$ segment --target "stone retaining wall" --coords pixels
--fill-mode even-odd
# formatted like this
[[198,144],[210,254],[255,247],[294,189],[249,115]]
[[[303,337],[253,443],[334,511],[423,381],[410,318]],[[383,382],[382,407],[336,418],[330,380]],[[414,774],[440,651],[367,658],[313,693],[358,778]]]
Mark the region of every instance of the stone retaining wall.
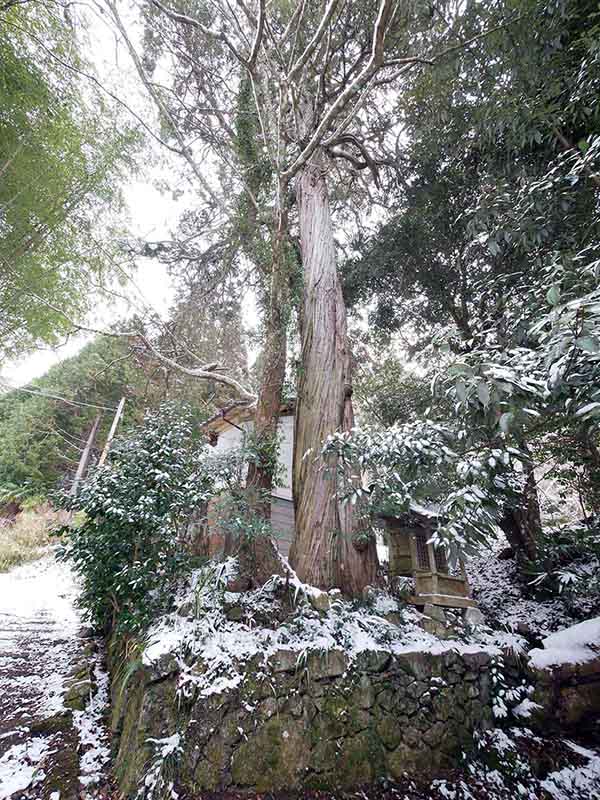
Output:
[[[198,697],[193,690],[177,699],[179,676],[173,664],[165,661],[161,674],[143,669],[134,674],[122,691],[119,676],[115,677],[113,696],[113,730],[116,736],[116,773],[123,793],[132,797],[142,776],[158,769],[168,772],[168,780],[188,792],[236,788],[259,792],[287,788],[348,788],[383,777],[398,779],[406,772],[435,775],[437,769],[456,764],[462,751],[471,745],[474,732],[491,726],[490,657],[486,652],[433,654],[417,652],[395,655],[385,651],[362,652],[350,666],[343,651],[311,652],[299,659],[297,651],[279,650],[265,663],[258,659],[245,665],[241,682],[226,691]],[[161,744],[147,740],[170,740],[179,732],[178,748],[160,764]],[[204,670],[201,661],[189,667],[190,678]]]

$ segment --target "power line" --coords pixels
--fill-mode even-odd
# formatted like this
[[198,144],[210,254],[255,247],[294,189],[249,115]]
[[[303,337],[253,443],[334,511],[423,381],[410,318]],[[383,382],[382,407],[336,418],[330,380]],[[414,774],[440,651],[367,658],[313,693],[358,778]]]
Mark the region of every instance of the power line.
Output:
[[110,407],[72,400],[54,394],[46,393],[22,387],[13,387],[3,381],[2,382],[3,388],[8,392],[24,392],[33,395],[61,401],[73,406],[88,407],[100,410],[115,412],[117,407]]

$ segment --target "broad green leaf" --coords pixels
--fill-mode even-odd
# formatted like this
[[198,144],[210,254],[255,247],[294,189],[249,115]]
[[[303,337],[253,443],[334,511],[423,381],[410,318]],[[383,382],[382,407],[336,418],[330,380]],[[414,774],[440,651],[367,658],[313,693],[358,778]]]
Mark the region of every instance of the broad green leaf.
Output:
[[502,431],[506,434],[510,433],[510,428],[514,419],[514,414],[511,412],[506,412],[501,415],[499,421],[499,426]]
[[560,291],[559,286],[555,284],[546,292],[546,299],[550,305],[555,306],[559,303],[560,299]]
[[490,392],[488,387],[486,383],[482,382],[478,384],[477,391],[478,397],[481,403],[486,407],[489,405],[490,399]]

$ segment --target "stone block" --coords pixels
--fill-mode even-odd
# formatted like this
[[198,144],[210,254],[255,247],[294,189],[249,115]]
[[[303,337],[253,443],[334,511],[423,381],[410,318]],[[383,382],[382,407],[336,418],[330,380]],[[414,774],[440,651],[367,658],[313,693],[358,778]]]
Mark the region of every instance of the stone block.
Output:
[[283,649],[279,649],[269,657],[268,662],[269,667],[274,673],[291,672],[295,672],[298,666],[298,660],[299,654],[297,650]]
[[466,624],[473,628],[474,627],[480,626],[485,624],[485,619],[483,614],[480,609],[474,607],[470,607],[465,609],[464,618]]
[[311,679],[315,680],[338,677],[345,673],[348,665],[345,653],[342,650],[334,649],[323,651],[311,651],[308,656],[307,661],[307,667]]
[[331,596],[326,592],[315,590],[308,595],[308,599],[311,606],[320,613],[326,613],[329,611],[331,604]]
[[397,719],[393,717],[386,715],[377,722],[376,729],[377,734],[387,749],[392,750],[396,749],[400,744],[402,740],[402,730]]
[[444,625],[447,623],[446,615],[442,607],[431,604],[425,604],[423,611],[423,614],[427,617],[436,621]]
[[373,673],[380,673],[386,670],[390,664],[391,660],[391,653],[387,651],[366,650],[358,654],[355,660],[355,665],[358,670]]

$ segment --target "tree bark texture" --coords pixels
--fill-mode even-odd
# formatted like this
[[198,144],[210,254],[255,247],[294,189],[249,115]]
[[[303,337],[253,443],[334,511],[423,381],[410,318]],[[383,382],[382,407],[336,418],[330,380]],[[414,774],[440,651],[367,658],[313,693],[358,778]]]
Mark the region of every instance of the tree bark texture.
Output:
[[345,594],[358,595],[366,585],[376,582],[378,562],[374,538],[369,538],[362,547],[356,546],[355,536],[362,522],[356,508],[348,503],[342,504],[337,497],[338,481],[334,468],[327,469],[319,453],[324,440],[335,431],[350,429],[354,422],[351,394],[351,357],[347,333],[346,311],[336,267],[335,248],[323,158],[317,150],[301,173],[297,193],[304,281],[301,317],[301,365],[298,379],[293,462],[293,488],[295,508],[295,536],[289,558],[301,580],[324,589],[339,587]]
[[[537,543],[542,531],[541,515],[533,463],[529,460],[524,462],[525,478],[525,483],[519,503],[513,508],[505,510],[504,517],[500,522],[500,526],[518,557],[534,561],[537,555]],[[529,457],[530,453],[529,447],[525,441],[521,441],[519,445],[521,450]]]

